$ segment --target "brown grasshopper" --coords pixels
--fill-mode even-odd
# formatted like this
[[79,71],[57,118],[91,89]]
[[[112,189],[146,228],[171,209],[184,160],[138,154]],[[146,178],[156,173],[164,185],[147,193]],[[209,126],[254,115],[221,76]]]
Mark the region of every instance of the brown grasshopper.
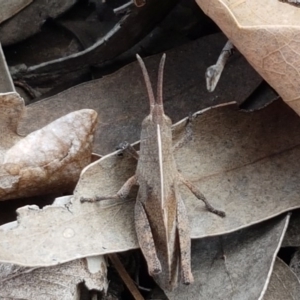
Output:
[[133,155],[138,161],[135,175],[128,179],[116,195],[101,197],[94,199],[82,199],[81,202],[90,202],[113,198],[126,198],[134,184],[139,186],[135,207],[135,226],[139,244],[148,266],[149,273],[163,289],[173,290],[177,285],[179,270],[181,274],[181,281],[185,284],[193,283],[193,276],[191,270],[191,246],[189,222],[184,203],[180,195],[179,184],[185,184],[196,197],[204,202],[208,211],[224,217],[225,213],[212,207],[201,192],[178,172],[173,154],[172,141],[171,119],[164,114],[162,90],[163,86],[163,72],[166,54],[161,57],[159,68],[157,90],[157,99],[155,99],[148,73],[142,59],[136,55],[142,70],[148,93],[150,104],[150,114],[143,120],[141,134],[139,154],[127,142],[123,148]]

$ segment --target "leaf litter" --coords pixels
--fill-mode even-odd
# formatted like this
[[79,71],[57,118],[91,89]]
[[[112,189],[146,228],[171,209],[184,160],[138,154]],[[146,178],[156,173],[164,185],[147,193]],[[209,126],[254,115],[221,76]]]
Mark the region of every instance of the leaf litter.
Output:
[[287,104],[300,115],[300,97],[299,88],[300,82],[299,71],[299,43],[300,21],[300,12],[299,7],[294,6],[283,3],[278,0],[267,0],[262,3],[260,0],[246,1],[214,0],[197,0],[198,5],[209,17],[215,21],[224,33],[243,55],[253,67],[278,93]]
[[[250,114],[246,114],[236,110],[235,106],[227,106],[210,109],[196,115],[193,122],[194,139],[185,144],[174,153],[179,171],[200,188],[213,205],[226,212],[228,217],[221,219],[207,212],[202,204],[182,187],[181,193],[187,207],[191,228],[191,238],[197,238],[225,234],[269,219],[286,211],[300,207],[299,194],[299,144],[300,136],[296,133],[300,121],[296,114],[279,100],[263,110]],[[79,202],[80,197],[91,197],[116,193],[122,185],[135,171],[135,161],[127,156],[121,157],[115,152],[91,164],[83,170],[71,203],[66,207],[54,207],[48,206],[43,209],[31,206],[18,209],[18,226],[10,230],[0,230],[0,261],[30,266],[46,266],[64,262],[83,257],[122,251],[138,248],[133,220],[135,193],[125,201],[108,200],[92,204]],[[185,119],[174,126],[174,144],[185,134]],[[11,249],[10,245],[18,242],[18,249]],[[67,240],[68,248],[64,246]]]
[[[27,134],[42,127],[58,118],[75,110],[87,108],[97,110],[100,120],[95,135],[94,152],[105,154],[112,152],[119,143],[125,140],[132,143],[139,139],[142,119],[148,114],[148,99],[141,72],[136,61],[114,73],[105,77],[75,86],[60,93],[27,106],[27,113],[20,122],[18,130],[19,134]],[[225,70],[222,78],[228,80],[221,80],[214,94],[205,91],[205,79],[201,77],[205,72],[208,63],[213,63],[218,54],[219,49],[227,39],[221,34],[214,34],[168,51],[164,80],[164,104],[167,115],[171,117],[174,123],[178,121],[191,113],[212,105],[226,102],[230,99],[239,103],[243,102],[261,82],[261,78],[246,61],[241,55],[236,55],[230,66]],[[156,76],[156,69],[160,55],[145,59],[151,77]],[[199,55],[203,58],[199,61]]]
[[[268,182],[272,179],[270,175],[268,176],[268,173],[272,173],[272,170],[278,174],[278,170],[281,170],[278,177],[282,177],[282,174],[286,170],[283,168],[283,165],[290,159],[293,157],[286,157],[282,154],[286,154],[286,152],[293,151],[298,147],[296,143],[292,146],[290,145],[289,141],[285,141],[287,146],[291,146],[291,148],[282,149],[280,147],[276,148],[278,145],[276,144],[274,148],[276,151],[270,154],[270,153],[264,153],[268,151],[262,146],[261,157],[258,154],[256,160],[247,163],[243,160],[243,154],[238,157],[239,159],[241,158],[242,164],[231,166],[227,169],[223,167],[228,163],[229,160],[226,162],[226,159],[224,160],[221,159],[221,171],[216,168],[217,170],[215,173],[209,174],[207,175],[207,179],[205,175],[200,174],[202,177],[199,180],[197,172],[189,172],[189,168],[187,167],[185,170],[186,165],[184,163],[181,163],[181,170],[188,171],[192,177],[192,180],[199,183],[199,187],[202,187],[203,184],[204,188],[212,191],[213,187],[208,187],[212,184],[209,177],[216,177],[217,179],[214,180],[217,181],[217,188],[221,188],[223,185],[226,185],[222,179],[217,176],[223,174],[224,177],[224,172],[228,176],[227,180],[233,182],[233,181],[239,182],[234,184],[234,185],[230,186],[234,192],[230,191],[230,193],[227,193],[231,195],[235,192],[238,192],[241,199],[244,201],[244,199],[247,207],[248,202],[247,201],[250,198],[257,193],[260,194],[260,189],[257,189],[256,193],[252,191],[248,193],[248,190],[245,190],[250,188],[251,191],[251,183],[253,183],[251,176],[245,176],[244,173],[250,174],[251,173],[254,174],[256,171],[261,174],[258,177],[263,179],[262,182],[257,181],[255,187],[258,187],[260,183],[263,186],[266,184],[267,187],[270,183]],[[275,283],[274,286],[277,286],[277,291],[274,292],[274,289],[270,295],[268,293],[272,285],[273,276],[270,278],[270,276],[274,262],[274,260],[270,262],[270,260],[268,266],[263,271],[269,270],[268,275],[262,274],[256,270],[259,275],[262,275],[263,280],[260,283],[256,290],[256,293],[259,292],[262,283],[265,284],[262,291],[259,299],[262,297],[265,291],[268,281],[271,280],[265,297],[269,296],[270,297],[265,299],[273,299],[274,297],[278,297],[273,295],[284,294],[284,296],[280,296],[289,299],[288,297],[293,297],[291,299],[294,299],[293,294],[297,295],[299,286],[299,282],[293,280],[291,274],[294,274],[285,266],[282,263],[278,262],[275,263],[273,275],[276,276],[277,279],[279,278],[279,283]],[[238,239],[240,241],[237,237],[239,233],[245,233],[248,229],[250,231],[253,230],[252,234],[254,235],[250,237],[256,237],[258,241],[260,237],[263,242],[263,233],[260,232],[255,234],[255,227],[245,228],[244,227],[248,227],[249,225],[260,222],[260,221],[255,220],[256,216],[250,215],[249,218],[246,218],[246,213],[240,217],[240,219],[245,219],[240,222],[240,220],[233,220],[233,215],[231,217],[232,220],[229,222],[230,224],[226,224],[228,228],[231,226],[239,229],[242,228],[239,232],[230,233],[220,237],[209,237],[210,235],[209,230],[205,229],[204,239],[199,239],[194,242],[199,242],[206,240],[206,239],[214,239],[217,238],[226,240],[228,236],[235,236],[233,240]],[[262,218],[268,219],[280,213],[280,208],[282,211],[288,210],[287,206],[291,205],[289,209],[292,209],[296,207],[300,207],[292,201],[295,200],[295,195],[290,195],[293,194],[293,191],[296,190],[293,188],[294,183],[293,182],[287,185],[287,189],[282,192],[282,199],[285,199],[284,194],[288,195],[288,205],[285,205],[280,206],[279,209],[271,209],[268,217],[262,215],[258,215],[257,219]],[[8,226],[5,225],[2,227],[2,230],[6,232],[14,231],[16,229],[20,227],[20,222],[22,223],[22,213],[23,213],[23,216],[27,214],[29,219],[31,213],[34,214],[34,211],[37,212],[37,215],[44,210],[39,210],[37,207],[31,206],[32,207],[22,208],[20,209],[21,212],[23,210],[23,212],[20,213],[18,222],[15,222],[13,228],[8,229]],[[126,167],[126,160],[129,160],[127,156],[122,159],[125,161],[124,166],[120,164],[116,159],[113,162],[114,165],[111,164],[112,161],[109,162],[108,158],[109,156],[105,157],[103,160],[108,160],[106,166],[101,159],[102,166],[107,167],[109,171],[114,168],[115,172],[111,172],[111,174],[118,175],[118,171],[125,177],[127,176],[127,170],[125,171],[123,168]],[[263,249],[266,248],[271,251],[264,255],[264,262],[270,258],[270,252],[272,252],[272,249],[276,255],[278,248],[280,245],[285,228],[282,230],[282,233],[280,239],[277,240],[277,248],[275,247],[276,241],[276,237],[278,237],[279,230],[275,233],[275,230],[270,233],[270,236],[275,240],[273,240],[274,243],[273,245],[268,244],[267,246],[261,247]],[[81,178],[81,181],[79,182],[79,189],[75,193],[71,203],[65,201],[60,205],[56,205],[57,209],[67,209],[69,212],[72,212],[72,209],[78,204],[78,200],[80,195],[80,183],[83,184],[84,180],[83,178]],[[193,208],[190,208],[191,211],[190,214],[191,216],[194,217],[193,211],[195,209],[202,214],[206,212],[198,209],[202,205],[199,203],[193,206],[193,201],[191,200],[189,195],[187,195],[187,191],[181,190],[188,202],[186,203]],[[190,149],[185,149],[186,153],[198,154],[198,152],[203,152],[200,146],[200,150],[196,150],[199,147],[197,143],[195,143],[195,139],[190,142],[190,145],[187,148],[192,147],[193,144],[194,143],[195,148],[190,151]],[[123,210],[124,204],[117,201],[113,205],[102,203],[97,205],[100,210],[107,207],[112,208],[114,205],[120,205],[121,209]],[[286,185],[283,183],[284,179],[282,179],[283,181],[277,180],[277,177],[275,181],[275,186],[277,187],[273,191],[274,194],[276,191],[276,189],[284,189]],[[277,197],[271,197],[268,189],[264,196],[266,197],[266,200],[269,200],[270,202],[275,202],[279,200],[281,196]],[[256,202],[252,202],[259,207],[255,213],[265,209],[266,203],[261,204],[260,199],[255,199]],[[247,248],[247,255],[244,257],[247,258],[253,254],[254,256],[261,253],[261,249],[259,248],[253,251],[249,250],[250,248]],[[71,230],[68,228],[64,231],[64,238],[71,238],[72,239],[74,232],[71,227]],[[182,127],[176,132],[175,128],[175,135],[178,134],[178,136],[185,134],[184,133],[184,124],[186,123],[183,121],[181,124],[177,124]],[[223,253],[223,260],[226,261],[227,258],[224,250],[223,244],[218,248],[219,253],[221,251]],[[226,148],[226,146],[230,147],[236,147],[236,144],[233,143],[230,145],[230,142],[233,142],[229,139],[229,145],[225,145],[223,143],[219,149],[224,149],[222,147]],[[235,292],[233,288],[234,287],[234,281],[230,278],[230,285],[231,285],[231,296]],[[250,132],[252,129],[251,125],[248,124],[248,127],[241,127],[241,132],[245,131],[248,135],[249,132],[245,131],[245,128],[248,128]],[[226,275],[229,277],[233,274],[234,275],[236,274],[234,272],[232,274],[228,272],[228,269],[226,263],[225,263]],[[274,219],[264,223],[259,226],[266,226],[266,224],[271,224],[272,222],[275,222],[276,219]],[[276,269],[279,265],[281,269],[285,271],[284,275],[280,275],[278,269]],[[241,152],[245,151],[244,147],[246,143],[241,143],[242,145],[239,150]],[[133,192],[132,197],[127,202],[133,203],[135,196]],[[289,276],[289,279],[285,283],[283,283],[284,276]],[[197,226],[197,219],[195,224],[193,223],[194,219],[192,218],[192,226],[193,228]],[[248,155],[255,158],[257,156],[249,151]],[[201,269],[204,274],[207,274],[210,270]],[[202,233],[200,229],[200,233],[196,230],[196,236],[201,236]],[[239,252],[240,250],[239,248],[237,251],[237,257],[239,255],[243,257],[242,253]],[[259,165],[261,168],[251,169],[251,165],[253,165],[256,167]],[[244,189],[239,187],[240,184],[245,184],[246,187]],[[219,230],[214,228],[212,230],[212,235],[216,234],[215,231]],[[235,212],[238,214],[240,212],[238,205]],[[265,128],[262,123],[260,130],[264,131]],[[185,161],[182,159],[183,154],[179,155],[180,158],[179,161]],[[92,168],[94,164],[86,168],[88,174],[89,168]],[[250,139],[257,139],[257,136],[252,137],[250,133]],[[228,288],[228,284],[225,279],[225,288]],[[120,185],[118,180],[114,183],[117,186]],[[235,231],[236,229],[231,230],[227,228],[227,232]],[[247,239],[246,235],[244,236],[242,235],[242,239],[246,240]],[[94,174],[98,174],[99,170],[94,170]],[[243,169],[244,173],[241,174],[238,172],[241,171],[239,169]],[[286,218],[285,226],[282,227],[286,227],[288,222]],[[213,264],[218,260],[214,257]],[[268,211],[270,207],[272,208],[272,205],[269,207],[268,205],[266,209]],[[234,190],[234,186],[238,187],[237,191]],[[198,267],[196,262],[194,264],[196,269]],[[228,187],[224,188],[225,191],[228,191]],[[88,177],[85,178],[88,185]],[[281,186],[277,186],[277,183],[281,183]],[[251,208],[248,207],[245,208],[245,211]],[[228,253],[231,254],[233,252],[232,249]],[[225,154],[232,154],[230,151]],[[93,172],[90,172],[89,175],[93,175]],[[269,140],[265,141],[265,143],[269,143]],[[250,158],[246,156],[246,161]],[[265,166],[267,170],[262,170]],[[289,137],[288,132],[286,134],[287,137]],[[263,154],[268,155],[266,157],[263,156]],[[237,171],[238,174],[235,174],[234,171]],[[110,187],[107,187],[108,190],[111,190]],[[218,134],[215,135],[216,137],[219,137]],[[50,208],[48,207],[44,209],[46,210]],[[284,287],[288,287],[285,291]],[[52,209],[56,206],[51,206]],[[239,247],[234,247],[234,250]],[[280,138],[282,133],[280,131]],[[278,160],[275,159],[280,156]],[[228,123],[225,122],[227,127]],[[29,211],[24,213],[25,210]],[[241,124],[239,123],[240,120],[236,123]],[[174,137],[176,143],[176,137]],[[212,144],[218,144],[214,142]],[[213,154],[212,157],[216,157]],[[233,203],[236,199],[233,199]],[[34,222],[30,225],[34,225]],[[267,242],[267,240],[264,240],[264,242]],[[77,260],[76,262],[79,262],[80,260]],[[249,271],[245,267],[245,270]],[[213,290],[213,288],[207,291]],[[231,160],[233,163],[234,159]],[[265,160],[270,160],[270,162]],[[134,164],[133,164],[133,169],[134,169]],[[85,172],[82,177],[84,177]],[[295,192],[296,195],[298,191]],[[252,208],[257,206],[252,206]],[[240,224],[244,222],[245,224]],[[237,293],[234,294],[235,297]],[[195,127],[198,129],[198,126]],[[268,156],[268,159],[265,158]],[[289,165],[286,167],[289,168]],[[102,185],[105,187],[105,184]],[[204,193],[207,195],[207,192]],[[117,215],[119,212],[116,212]],[[231,248],[228,246],[228,249]],[[245,263],[245,266],[248,262]],[[199,288],[202,290],[202,287]],[[221,116],[221,120],[223,120]],[[239,125],[237,127],[239,129]],[[214,195],[214,191],[212,193]],[[216,193],[218,195],[218,191]],[[227,201],[225,201],[227,205]],[[277,222],[279,218],[277,218]],[[52,262],[56,260],[56,258]],[[202,261],[200,260],[200,264]],[[237,266],[239,268],[240,265]],[[243,258],[242,261],[244,262]],[[218,275],[219,273],[215,274]],[[252,290],[253,292],[255,289]],[[278,128],[275,129],[278,130]],[[228,135],[225,135],[227,137]],[[119,166],[116,165],[119,164]],[[256,173],[255,176],[257,176]],[[250,242],[252,244],[254,243]],[[40,245],[37,246],[40,247]],[[277,250],[274,250],[276,248]],[[273,255],[273,257],[276,257]],[[282,284],[282,286],[279,285]],[[205,288],[203,290],[205,291]]]

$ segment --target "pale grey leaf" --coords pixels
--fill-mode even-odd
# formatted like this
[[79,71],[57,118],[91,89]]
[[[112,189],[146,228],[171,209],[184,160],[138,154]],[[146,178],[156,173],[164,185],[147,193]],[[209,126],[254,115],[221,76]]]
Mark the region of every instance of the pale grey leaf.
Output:
[[277,258],[274,267],[272,275],[266,292],[262,300],[295,300],[299,298],[300,292],[300,283],[298,278],[293,272],[281,259]]
[[299,281],[300,279],[300,249],[298,248],[296,252],[294,254],[290,262],[290,267],[291,269],[296,275]]
[[287,231],[282,244],[283,247],[300,247],[300,211],[298,210],[297,210],[292,213],[290,224]]
[[275,259],[284,235],[289,220],[289,216],[281,217],[229,234],[221,236],[194,240],[192,244],[192,265],[195,282],[189,286],[185,286],[182,284],[173,292],[165,292],[170,300],[198,300],[207,299],[222,300],[227,299],[234,300],[261,299],[269,282]]

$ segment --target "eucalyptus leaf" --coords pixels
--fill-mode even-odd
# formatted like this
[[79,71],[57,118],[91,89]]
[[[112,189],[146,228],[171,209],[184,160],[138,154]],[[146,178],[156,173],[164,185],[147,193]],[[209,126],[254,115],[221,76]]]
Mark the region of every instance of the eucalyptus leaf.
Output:
[[262,300],[292,300],[298,299],[300,292],[300,284],[299,280],[293,271],[280,259],[276,258],[275,264],[269,284],[266,292]]

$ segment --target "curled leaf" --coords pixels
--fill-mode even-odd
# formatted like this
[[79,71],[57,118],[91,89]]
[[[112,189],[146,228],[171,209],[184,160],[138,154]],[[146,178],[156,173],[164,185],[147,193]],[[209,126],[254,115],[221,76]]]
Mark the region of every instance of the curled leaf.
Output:
[[91,158],[93,135],[96,125],[97,113],[92,110],[82,110],[71,113],[58,119],[41,129],[33,132],[25,137],[20,137],[16,132],[18,121],[24,109],[24,101],[15,93],[1,94],[0,100],[1,112],[0,122],[3,127],[3,133],[0,145],[0,200],[36,195],[40,193],[47,193],[54,189],[61,190],[67,190],[72,188],[77,181],[81,170],[90,162]]

